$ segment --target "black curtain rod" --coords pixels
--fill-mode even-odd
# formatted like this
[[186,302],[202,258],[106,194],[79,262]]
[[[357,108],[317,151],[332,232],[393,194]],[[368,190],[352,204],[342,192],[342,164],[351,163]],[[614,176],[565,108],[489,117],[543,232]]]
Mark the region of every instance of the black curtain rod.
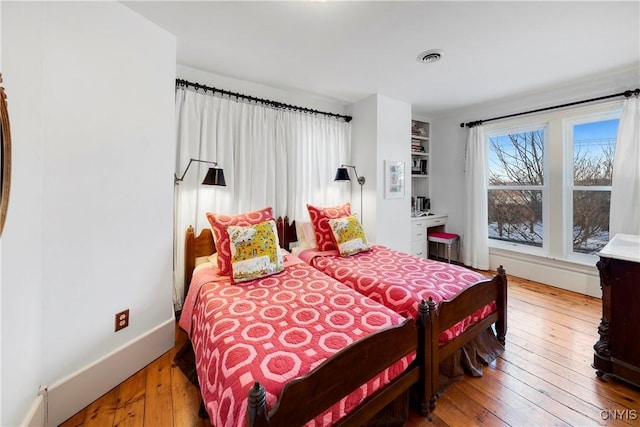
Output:
[[635,90],[630,90],[610,95],[579,101],[548,107],[538,109],[529,111],[511,114],[492,118],[464,123],[460,123],[460,127],[464,128],[465,126],[469,128],[480,125],[487,122],[529,114],[567,107],[592,102],[622,96],[624,96],[628,98],[632,96],[636,96],[640,95],[640,88],[636,88]]
[[272,106],[281,109],[286,109],[308,113],[319,114],[339,118],[344,120],[348,123],[352,120],[352,116],[343,115],[327,112],[281,103],[276,101],[268,100],[229,91],[208,86],[197,83],[193,83],[182,79],[176,79],[176,87],[193,87],[196,91],[202,89],[205,93],[210,90],[213,94],[218,93],[228,96],[259,103]]

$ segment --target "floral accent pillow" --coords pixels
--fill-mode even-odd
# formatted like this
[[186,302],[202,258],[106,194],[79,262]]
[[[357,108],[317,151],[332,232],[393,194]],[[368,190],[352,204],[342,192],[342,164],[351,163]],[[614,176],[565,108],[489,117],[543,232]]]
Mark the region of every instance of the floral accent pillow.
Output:
[[227,275],[231,274],[231,252],[229,235],[226,229],[230,226],[246,226],[258,224],[265,221],[273,219],[272,207],[268,207],[261,210],[232,216],[207,212],[206,215],[211,226],[215,242],[216,250],[218,254],[217,263],[221,275]]
[[283,257],[279,245],[276,225],[274,220],[269,220],[258,224],[249,226],[229,226],[227,229],[230,239],[232,278],[234,282],[243,282],[271,275],[279,272],[284,269]]
[[329,225],[328,220],[344,217],[351,215],[350,207],[350,203],[346,202],[345,204],[332,207],[320,208],[307,204],[309,215],[314,228],[316,245],[316,250],[321,251],[327,251],[337,249],[333,239],[331,227]]
[[328,222],[330,226],[336,243],[341,256],[346,257],[362,252],[370,250],[364,230],[356,215],[351,216],[335,219],[329,219]]

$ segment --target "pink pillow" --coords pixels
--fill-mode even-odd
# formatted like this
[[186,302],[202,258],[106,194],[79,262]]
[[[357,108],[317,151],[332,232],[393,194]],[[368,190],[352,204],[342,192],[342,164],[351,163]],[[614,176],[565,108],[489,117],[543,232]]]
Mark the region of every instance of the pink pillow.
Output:
[[335,219],[345,217],[351,215],[350,207],[350,203],[346,202],[345,204],[332,207],[320,208],[307,204],[307,207],[314,230],[316,242],[316,250],[323,251],[337,249],[336,245],[333,238],[333,233],[328,221],[330,219]]
[[230,238],[226,227],[233,226],[248,226],[255,225],[268,220],[274,220],[272,209],[270,206],[261,210],[232,216],[207,212],[206,214],[212,229],[216,246],[218,266],[221,275],[226,275],[231,274],[231,257]]

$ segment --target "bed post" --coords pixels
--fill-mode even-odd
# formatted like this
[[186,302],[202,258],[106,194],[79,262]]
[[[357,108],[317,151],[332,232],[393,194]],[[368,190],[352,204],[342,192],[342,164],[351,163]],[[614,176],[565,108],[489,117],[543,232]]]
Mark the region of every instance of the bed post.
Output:
[[295,221],[289,224],[289,220],[287,216],[283,217],[278,217],[276,220],[276,225],[280,246],[288,251],[290,250],[290,244],[297,240],[295,225]]
[[418,359],[420,363],[420,374],[421,378],[418,387],[418,393],[420,405],[420,411],[422,416],[428,416],[430,407],[429,400],[432,394],[431,392],[430,377],[432,358],[431,345],[432,323],[429,317],[430,311],[427,301],[421,300],[418,306],[418,341],[419,345],[418,350]]
[[497,307],[499,317],[496,323],[496,332],[499,342],[504,346],[506,341],[507,325],[507,277],[506,272],[502,265],[497,268],[497,272],[499,277],[497,278],[500,282],[498,290]]
[[260,383],[256,381],[248,394],[248,406],[247,411],[249,416],[248,421],[249,427],[254,427],[257,418],[262,415],[268,423],[269,419],[266,404],[266,390]]
[[186,299],[187,294],[191,279],[195,266],[195,232],[194,227],[190,225],[185,233],[184,250],[185,259],[184,266],[184,285],[183,300]]
[[438,321],[438,314],[436,311],[436,303],[430,296],[427,304],[429,307],[429,327],[430,331],[429,336],[429,341],[424,349],[430,353],[429,358],[431,361],[431,372],[429,372],[429,412],[432,412],[436,407],[436,395],[440,386],[440,364],[438,354],[438,349],[439,345],[438,338],[438,332],[440,329]]

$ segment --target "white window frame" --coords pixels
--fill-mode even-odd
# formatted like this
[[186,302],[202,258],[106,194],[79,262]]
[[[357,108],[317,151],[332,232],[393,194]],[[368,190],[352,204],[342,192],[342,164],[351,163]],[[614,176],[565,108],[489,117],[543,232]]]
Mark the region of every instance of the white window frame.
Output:
[[[520,123],[511,122],[493,125],[485,127],[485,144],[487,164],[487,190],[529,190],[542,191],[542,217],[543,224],[542,243],[541,247],[533,246],[512,242],[507,242],[489,238],[489,248],[503,249],[527,254],[540,256],[548,254],[549,240],[550,235],[548,223],[549,215],[549,170],[548,166],[549,138],[549,127],[546,121],[540,121],[538,117],[535,121],[519,121]],[[543,182],[542,186],[519,185],[517,186],[491,186],[488,181],[489,177],[489,168],[490,138],[497,136],[525,132],[540,129],[544,130],[543,154],[542,158],[543,164]]]
[[562,120],[563,126],[564,179],[563,204],[563,254],[566,259],[572,261],[585,264],[595,264],[598,260],[598,256],[594,254],[593,255],[575,252],[573,250],[573,190],[583,188],[589,191],[607,191],[611,192],[611,186],[593,186],[585,187],[573,185],[573,159],[574,161],[573,130],[574,126],[577,125],[620,118],[623,106],[623,102],[618,101],[589,108],[596,111],[585,112],[584,109],[579,109],[569,114]]

